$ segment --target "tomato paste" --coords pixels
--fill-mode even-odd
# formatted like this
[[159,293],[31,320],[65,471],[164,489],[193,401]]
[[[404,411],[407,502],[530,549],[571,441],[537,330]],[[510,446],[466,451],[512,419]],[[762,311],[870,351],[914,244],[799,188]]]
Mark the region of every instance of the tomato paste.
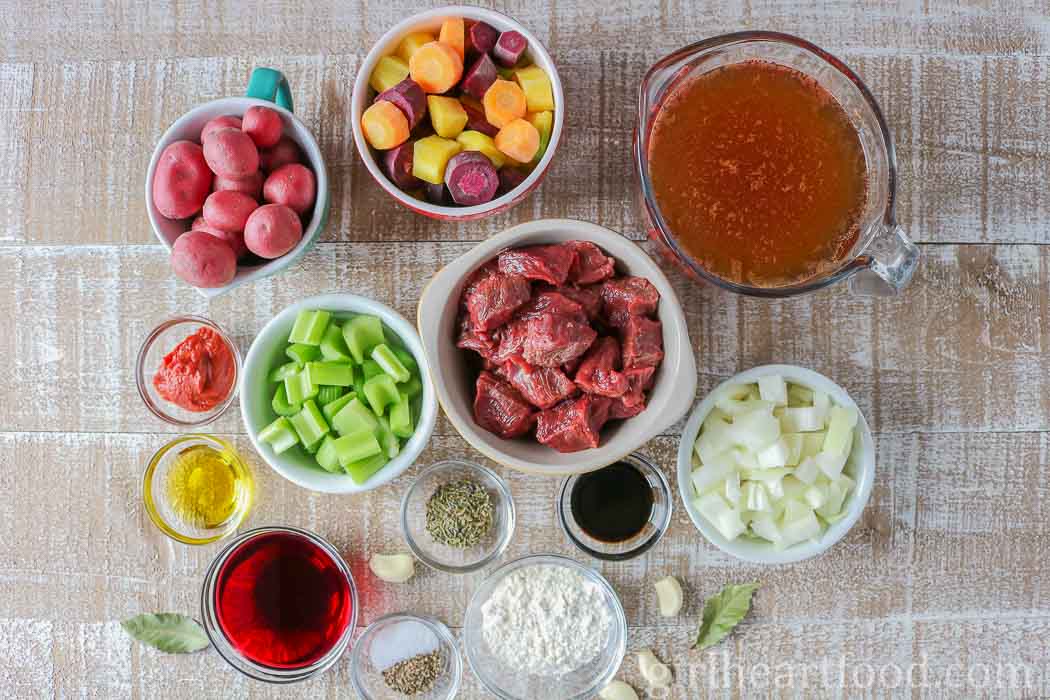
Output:
[[230,394],[233,387],[235,371],[235,358],[229,346],[215,330],[202,326],[194,333],[188,336],[166,355],[153,380],[154,386],[162,398],[188,411],[195,412],[206,412],[223,402]]

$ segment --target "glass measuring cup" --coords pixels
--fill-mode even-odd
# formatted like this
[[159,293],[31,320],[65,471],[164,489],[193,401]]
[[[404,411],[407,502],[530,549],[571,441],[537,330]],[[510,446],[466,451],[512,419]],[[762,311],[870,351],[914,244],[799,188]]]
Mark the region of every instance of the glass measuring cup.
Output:
[[[688,46],[661,59],[646,73],[640,87],[638,121],[634,139],[634,159],[640,182],[642,202],[650,223],[649,235],[664,245],[668,253],[695,277],[729,291],[759,297],[787,297],[813,291],[847,278],[854,294],[890,296],[907,286],[918,264],[920,252],[895,221],[895,203],[897,170],[891,134],[876,100],[858,76],[840,60],[811,43],[792,35],[757,30],[717,36]],[[685,251],[658,208],[649,170],[649,151],[654,122],[667,97],[687,79],[729,64],[755,59],[788,66],[814,79],[840,103],[857,133],[863,148],[868,172],[868,196],[860,221],[860,233],[851,251],[839,263],[819,275],[786,286],[760,287],[729,281],[705,269]]]

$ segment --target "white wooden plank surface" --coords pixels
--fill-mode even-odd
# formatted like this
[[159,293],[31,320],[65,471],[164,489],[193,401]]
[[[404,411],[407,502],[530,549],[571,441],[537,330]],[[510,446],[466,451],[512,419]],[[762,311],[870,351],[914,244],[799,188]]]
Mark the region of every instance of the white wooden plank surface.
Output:
[[[269,316],[301,296],[338,289],[368,294],[413,317],[419,292],[434,271],[487,235],[518,222],[552,215],[593,220],[639,240],[644,230],[629,153],[638,79],[656,58],[689,42],[726,31],[759,28],[799,33],[841,56],[858,71],[881,101],[896,138],[901,178],[899,218],[923,248],[924,264],[906,296],[890,300],[860,300],[839,289],[777,302],[732,297],[695,287],[670,268],[697,350],[700,395],[734,372],[772,360],[809,365],[850,389],[877,433],[879,471],[871,503],[847,539],[818,560],[766,569],[736,562],[703,542],[679,507],[667,538],[642,560],[597,566],[619,591],[629,615],[631,652],[649,645],[676,670],[670,697],[1050,697],[1050,531],[1050,235],[1050,107],[1050,5],[1044,0],[755,0],[592,3],[550,0],[487,3],[520,19],[551,48],[566,85],[568,125],[558,157],[541,190],[509,214],[459,226],[427,221],[395,207],[368,177],[353,150],[346,111],[354,74],[367,49],[393,22],[421,8],[419,2],[130,2],[33,3],[0,0],[0,397],[0,529],[0,688],[12,697],[285,697],[289,692],[246,680],[209,652],[183,658],[160,655],[127,640],[116,621],[144,610],[197,611],[201,576],[218,547],[178,547],[152,528],[139,503],[140,470],[172,431],[147,413],[132,389],[134,353],[151,326],[177,312],[201,312],[229,328],[244,349]],[[209,303],[174,280],[145,220],[141,183],[154,142],[173,119],[197,102],[240,92],[252,65],[276,65],[291,79],[298,113],[315,130],[332,174],[333,216],[320,244],[293,270]],[[458,454],[480,461],[443,418],[421,462],[387,488],[360,497],[311,494],[275,477],[254,455],[234,411],[213,426],[236,442],[254,465],[260,493],[250,524],[287,523],[311,528],[332,540],[349,559],[362,593],[361,625],[400,608],[437,615],[457,629],[477,576],[455,578],[427,572],[403,588],[378,584],[363,563],[370,552],[401,547],[396,520],[399,495],[420,466]],[[508,557],[537,551],[576,555],[557,528],[552,505],[558,482],[505,472],[517,500],[520,527]],[[752,615],[723,646],[705,653],[688,651],[702,600],[727,581],[761,580]],[[670,572],[685,582],[690,602],[680,619],[658,617],[650,584]],[[353,698],[345,658],[331,672],[294,689],[304,697]],[[677,438],[673,430],[646,448],[672,477]],[[621,674],[642,690],[636,661],[630,653]],[[485,696],[468,670],[461,698]]]

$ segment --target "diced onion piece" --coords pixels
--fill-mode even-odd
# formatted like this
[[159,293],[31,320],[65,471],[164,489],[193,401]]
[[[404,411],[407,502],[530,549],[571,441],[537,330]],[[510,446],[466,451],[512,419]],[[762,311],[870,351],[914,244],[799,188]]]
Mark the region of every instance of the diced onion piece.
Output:
[[841,474],[848,457],[848,453],[834,454],[823,451],[814,458],[823,473],[830,479],[835,479]]
[[732,418],[757,410],[770,411],[774,408],[773,404],[769,401],[749,399],[739,400],[726,397],[716,402],[716,408],[726,415]]
[[812,396],[812,405],[822,416],[828,417],[831,406],[830,396],[826,392],[815,390]]
[[785,497],[785,491],[783,481],[784,476],[773,480],[766,480],[763,483],[773,501],[778,502],[782,501]]
[[813,484],[816,480],[820,472],[819,466],[813,457],[806,457],[794,471],[794,476],[799,480],[807,484]]
[[724,390],[724,396],[738,400],[747,399],[751,392],[752,385],[748,384],[738,384],[736,385],[731,385]]
[[815,407],[804,407],[792,408],[784,408],[780,420],[780,427],[784,433],[794,433],[818,431],[824,429],[824,418]]
[[734,448],[731,454],[738,468],[743,470],[756,469],[760,468],[757,457],[753,452],[740,448]]
[[803,494],[805,502],[814,509],[818,509],[824,505],[828,499],[828,492],[829,484],[817,484],[807,487]]
[[851,407],[833,406],[830,411],[830,419],[827,433],[823,447],[823,451],[832,454],[844,454],[848,452],[851,446],[853,429],[857,423],[858,419],[857,411]]
[[702,432],[695,446],[695,452],[705,464],[711,462],[719,455],[732,448],[734,442],[731,432],[732,426],[719,420],[712,421],[708,420],[704,424]]
[[790,449],[782,437],[771,445],[758,453],[757,458],[759,467],[765,469],[783,467],[788,464],[790,453]]
[[788,392],[787,385],[783,377],[779,375],[768,375],[759,378],[758,383],[761,399],[777,406],[788,406]]
[[711,492],[697,499],[695,505],[698,511],[704,517],[718,530],[720,534],[728,540],[733,540],[745,531],[746,527],[740,517],[739,512],[735,510],[717,493]]
[[809,406],[813,405],[814,392],[810,389],[797,384],[791,384],[788,388],[788,406],[795,407]]
[[781,427],[779,422],[770,412],[763,410],[756,410],[736,417],[733,423],[727,428],[731,437],[737,445],[756,451],[766,447],[776,441],[780,437]]
[[751,529],[757,535],[777,545],[782,540],[782,534],[780,528],[777,524],[776,520],[772,515],[764,514],[755,518],[751,523]]
[[780,439],[785,443],[788,451],[787,461],[785,466],[797,466],[801,460],[801,453],[804,433],[789,433],[782,434]]
[[725,485],[724,491],[726,500],[737,509],[741,505],[742,493],[740,475],[739,471],[734,470],[726,479],[724,483]]
[[787,475],[782,479],[780,483],[783,490],[783,498],[798,501],[804,500],[804,493],[807,487],[805,484],[792,475]]
[[808,457],[814,457],[822,451],[826,435],[825,431],[820,432],[806,433],[802,433],[802,446],[800,454],[800,459],[804,461]]
[[777,544],[781,549],[819,536],[821,532],[821,526],[813,510],[805,506],[798,504],[805,512],[792,519],[787,518],[793,502],[789,502],[788,509],[785,513],[785,521],[781,528],[782,538]]
[[703,495],[707,492],[720,487],[722,483],[734,470],[734,466],[732,462],[725,460],[718,460],[703,465],[699,468],[693,471],[691,476],[697,495]]
[[772,507],[768,493],[765,487],[761,482],[755,481],[747,481],[743,483],[742,489],[746,508],[748,511],[764,513],[772,512]]

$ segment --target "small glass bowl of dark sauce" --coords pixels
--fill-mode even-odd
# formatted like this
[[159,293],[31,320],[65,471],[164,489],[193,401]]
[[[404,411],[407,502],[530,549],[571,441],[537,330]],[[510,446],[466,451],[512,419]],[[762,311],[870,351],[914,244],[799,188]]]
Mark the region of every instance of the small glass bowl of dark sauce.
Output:
[[660,469],[647,457],[639,453],[633,453],[608,466],[591,472],[571,476],[563,482],[558,503],[559,522],[569,539],[581,550],[594,558],[612,561],[628,560],[644,553],[657,543],[669,527],[672,510],[672,498],[669,484]]

